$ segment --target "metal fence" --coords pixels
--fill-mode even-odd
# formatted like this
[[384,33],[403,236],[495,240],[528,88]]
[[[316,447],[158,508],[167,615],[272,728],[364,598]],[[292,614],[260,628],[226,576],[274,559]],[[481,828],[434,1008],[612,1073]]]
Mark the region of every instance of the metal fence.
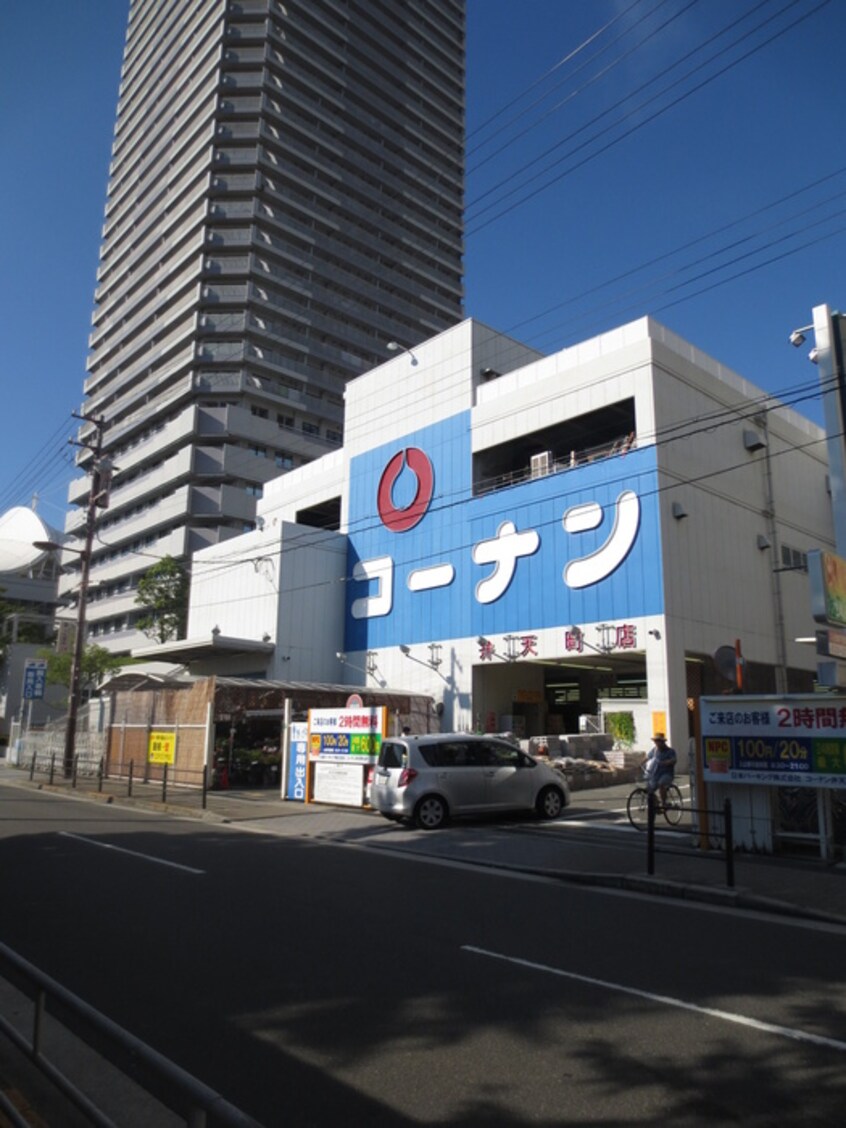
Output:
[[[63,754],[65,739],[65,721],[64,719],[36,728],[27,728],[22,726],[20,722],[14,722],[10,729],[9,762],[14,765],[29,764],[35,755],[41,762],[55,755],[60,763]],[[87,729],[82,725],[75,734],[75,748],[83,761],[101,759],[107,752],[107,732]]]
[[[110,1099],[120,1107],[130,1086],[150,1097],[163,1109],[160,1117],[150,1113],[150,1123],[161,1123],[166,1108],[190,1128],[260,1128],[257,1122],[203,1083],[79,998],[0,942],[0,978],[32,1003],[29,1015],[19,1013],[15,1006],[16,1022],[0,1014],[0,1033],[44,1075],[54,1087],[97,1128],[115,1128],[119,1123],[107,1107]],[[91,1087],[102,1074],[102,1068],[82,1068],[78,1052],[69,1054],[65,1051],[69,1035],[80,1046],[113,1069],[115,1078],[107,1090],[95,1091]],[[29,1123],[4,1095],[0,1093],[0,1109],[15,1126]]]
[[99,793],[118,798],[133,798],[166,804],[206,810],[208,801],[208,792],[215,787],[215,779],[206,767],[196,770],[180,768],[177,774],[167,765],[151,765],[145,759],[139,766],[130,760],[119,772],[109,771],[106,758],[95,754],[77,753],[74,757],[70,773],[66,776],[64,770],[63,750],[34,752],[28,763],[17,763],[18,769],[27,773],[30,781],[47,783],[48,787],[63,784],[74,790]]

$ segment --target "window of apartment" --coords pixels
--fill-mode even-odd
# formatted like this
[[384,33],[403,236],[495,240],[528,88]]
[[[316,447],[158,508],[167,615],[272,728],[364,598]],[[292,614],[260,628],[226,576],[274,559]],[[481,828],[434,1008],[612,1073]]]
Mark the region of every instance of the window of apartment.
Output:
[[261,498],[263,495],[263,486],[251,483],[246,485],[245,492],[250,496],[257,498]]
[[274,456],[274,461],[276,466],[283,469],[288,470],[293,468],[293,459],[290,455],[279,452],[276,452]]
[[251,414],[256,417],[264,419],[268,418],[269,414],[267,409],[251,405]]
[[314,435],[319,435],[320,431],[318,425],[304,420],[302,423],[302,431],[307,434]]

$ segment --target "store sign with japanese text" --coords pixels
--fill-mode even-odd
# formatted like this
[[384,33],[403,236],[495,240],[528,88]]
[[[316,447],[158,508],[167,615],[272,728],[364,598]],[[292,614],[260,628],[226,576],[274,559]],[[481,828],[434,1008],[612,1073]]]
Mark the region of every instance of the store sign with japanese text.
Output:
[[700,699],[704,777],[706,781],[837,788],[846,786],[846,697],[824,697],[819,695],[761,697],[727,696]]
[[176,731],[151,731],[148,740],[148,763],[153,764],[160,764],[173,765],[175,761]]
[[47,671],[47,659],[27,659],[24,664],[23,696],[24,700],[42,700],[45,694]]
[[313,709],[309,711],[309,757],[312,761],[343,763],[374,764],[378,758],[382,739],[386,729],[387,712],[385,707],[364,707],[349,709]]
[[662,571],[653,564],[660,553],[654,448],[645,448],[536,478],[529,476],[502,489],[482,490],[474,480],[470,412],[460,414],[354,457],[350,466],[349,575],[345,644],[353,650],[442,638],[471,637],[487,640],[496,649],[483,649],[480,660],[528,658],[537,655],[537,631],[562,625],[614,620],[613,637],[586,640],[602,650],[634,647],[626,630],[635,619],[663,611]]
[[292,722],[290,726],[290,753],[287,798],[295,801],[302,802],[306,800],[308,747],[308,725],[303,722]]

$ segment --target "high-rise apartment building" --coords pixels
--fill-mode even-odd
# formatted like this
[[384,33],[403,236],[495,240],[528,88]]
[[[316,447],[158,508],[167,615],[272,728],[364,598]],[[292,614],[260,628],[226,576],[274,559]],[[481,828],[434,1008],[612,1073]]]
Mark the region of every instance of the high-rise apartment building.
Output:
[[[100,429],[103,454],[115,465],[108,509],[98,509],[88,604],[89,640],[121,652],[149,641],[135,628],[137,581],[158,558],[179,558],[252,527],[263,482],[342,445],[344,383],[386,359],[390,343],[410,346],[461,320],[465,0],[131,0],[90,345],[81,440],[90,442]],[[65,532],[81,538],[91,486],[92,450],[82,449]],[[339,514],[316,510],[313,522],[330,524]]]

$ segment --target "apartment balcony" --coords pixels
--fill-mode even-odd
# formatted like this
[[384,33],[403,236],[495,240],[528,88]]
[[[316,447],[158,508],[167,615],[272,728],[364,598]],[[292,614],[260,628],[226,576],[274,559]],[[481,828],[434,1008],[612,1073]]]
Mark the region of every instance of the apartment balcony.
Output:
[[235,439],[240,438],[251,445],[266,446],[275,449],[283,448],[289,453],[310,459],[338,448],[339,444],[320,435],[311,434],[294,428],[281,426],[273,419],[263,419],[252,414],[248,408],[230,407],[214,421],[215,430],[205,427],[204,423],[200,423],[200,435],[212,435],[216,433]]
[[121,402],[120,407],[121,411],[139,401],[143,405],[134,411],[118,419],[114,419],[107,436],[109,450],[117,448],[124,439],[152,419],[166,412],[182,400],[187,400],[193,389],[193,379],[189,372],[166,388],[158,395],[151,398],[148,390],[165,382],[162,373],[158,373]]
[[186,295],[167,320],[174,325],[163,336],[167,323],[154,321],[144,330],[135,337],[123,341],[110,357],[96,358],[96,369],[85,387],[97,380],[102,386],[102,395],[112,398],[156,367],[166,364],[174,353],[190,349],[194,334],[195,322],[192,308],[196,301],[196,292]]
[[[141,555],[130,550],[112,560],[101,562],[95,560],[92,564],[91,573],[91,583],[109,583],[146,570],[159,558],[169,555],[179,558],[186,555],[187,531],[186,526],[180,526],[156,540],[142,551],[147,555]],[[77,586],[73,582],[70,587]]]
[[282,474],[285,468],[277,465],[273,457],[261,456],[241,446],[227,443],[220,446],[196,447],[194,453],[194,482],[199,485],[206,479],[238,479],[264,483]]
[[243,523],[255,521],[256,498],[247,494],[243,488],[226,484],[216,486],[193,486],[191,490],[191,518],[211,518],[222,521],[233,520]]
[[114,315],[120,318],[134,315],[141,310],[165,308],[181,290],[187,290],[200,273],[201,263],[197,258],[203,252],[202,228],[198,228],[196,239],[187,240],[177,248],[171,248],[164,257],[157,256],[153,261],[155,268],[145,279],[144,288],[141,292],[132,289],[135,280],[129,272],[119,279],[111,278],[108,285],[98,286],[95,295],[96,310],[93,320],[96,328],[102,318]]
[[[125,527],[137,515],[132,511],[144,503],[143,511],[148,526],[160,523],[153,519],[157,497],[177,483],[185,483],[190,475],[192,467],[192,448],[187,446],[149,472],[141,474],[134,480],[117,490],[113,491],[113,504],[102,515],[108,524],[102,533],[103,539],[112,542],[117,539],[126,540]],[[145,499],[154,504],[144,504]]]
[[[177,374],[181,368],[190,366],[194,358],[193,337],[187,332],[176,337],[177,344],[183,336],[187,338],[179,349],[166,358],[162,354],[163,350],[159,349],[158,357],[143,357],[132,367],[115,375],[98,397],[87,400],[85,405],[87,413],[106,412],[110,418],[114,418],[119,394],[125,390],[128,394],[120,403],[121,409],[143,397],[150,389],[166,383],[171,376]],[[154,371],[148,372],[152,366]]]
[[[162,310],[162,316],[171,320],[182,311],[178,307],[173,309],[171,302],[172,296],[184,287],[184,279],[181,275],[162,293],[152,292],[148,303],[140,308],[136,305],[134,315],[127,320],[121,306],[116,309],[106,305],[95,313],[88,344],[92,352],[104,347],[110,334],[119,335],[120,339],[130,339],[140,326],[153,315],[154,310]],[[195,249],[199,252],[203,246],[203,235],[206,218],[205,200],[197,215],[190,218],[175,234],[171,241],[180,243],[192,230],[196,228]]]
[[[87,605],[87,619],[90,624],[106,618],[132,613],[139,610],[136,600],[137,592],[136,588],[130,588],[125,591],[117,594],[97,598],[97,589],[94,589],[94,598],[89,597]],[[150,564],[155,563],[151,559]]]
[[[200,120],[191,145],[182,148],[182,154],[176,164],[171,164],[172,154],[170,149],[162,153],[157,162],[148,166],[136,161],[134,166],[125,165],[121,170],[120,179],[113,179],[109,186],[108,220],[118,220],[125,212],[132,211],[136,219],[143,217],[145,211],[133,206],[133,201],[143,200],[149,193],[151,207],[154,193],[166,182],[169,196],[173,202],[178,200],[205,165],[209,148],[213,141],[212,124],[210,120]],[[211,105],[213,88],[211,84],[206,94],[210,97],[209,116],[212,112]],[[137,178],[139,168],[143,173],[142,179]],[[97,279],[102,276],[98,270]]]
[[[117,521],[102,531],[100,540],[122,551],[126,545],[138,540],[143,540],[160,528],[171,524],[176,520],[181,519],[188,510],[189,498],[189,485],[183,484],[167,496],[152,501],[133,515]],[[148,476],[156,480],[159,493],[167,484],[156,474]],[[189,456],[186,461],[190,468],[190,449],[183,453]]]
[[[196,413],[193,405],[188,405],[178,417],[150,433],[142,432],[139,438],[127,445],[115,450],[113,456],[122,478],[141,464],[157,461],[173,448],[183,447],[188,443],[196,428]],[[183,449],[176,455],[170,455],[162,465],[155,470],[155,478],[160,481],[173,480],[190,471],[190,449]],[[111,495],[111,509],[122,506],[145,492],[138,493],[142,478],[133,482],[114,486]]]
[[[90,488],[90,479],[87,475],[82,477],[72,480],[68,489],[68,505],[77,506],[84,504],[87,499]],[[64,528],[66,532],[69,530],[69,522],[78,515],[74,511],[65,515],[65,523]],[[82,519],[84,522],[84,513]]]
[[[242,395],[249,393],[253,398],[267,400],[268,404],[284,408],[294,406],[307,413],[325,419],[337,429],[342,428],[344,411],[342,404],[334,404],[320,396],[304,393],[277,383],[271,378],[254,375],[243,370],[223,371],[199,371],[195,377],[195,387],[199,390],[224,395]],[[292,364],[291,367],[304,370],[296,374],[308,380],[308,372],[305,366]]]

